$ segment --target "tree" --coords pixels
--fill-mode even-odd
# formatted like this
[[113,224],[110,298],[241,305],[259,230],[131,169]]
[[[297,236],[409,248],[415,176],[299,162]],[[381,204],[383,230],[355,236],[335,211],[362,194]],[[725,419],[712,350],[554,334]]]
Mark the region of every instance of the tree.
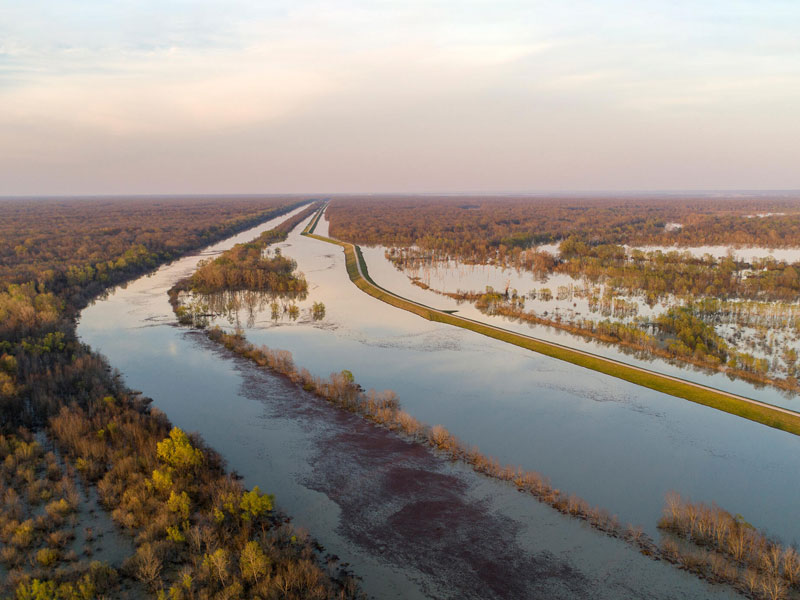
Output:
[[177,495],[174,491],[171,491],[167,502],[167,506],[170,511],[178,514],[181,518],[185,520],[189,518],[191,503],[190,499],[187,493],[184,491]]
[[271,563],[270,559],[266,556],[258,542],[249,540],[241,552],[239,564],[242,575],[245,579],[254,583],[258,582],[259,578],[267,574]]
[[156,548],[151,543],[146,543],[139,547],[136,553],[136,576],[143,582],[153,589],[160,587],[160,575],[163,567],[163,563]]
[[224,586],[228,576],[229,562],[229,554],[224,548],[220,548],[210,554],[206,554],[204,558],[203,565],[214,576],[219,580],[220,584]]
[[320,302],[314,302],[312,306],[312,316],[313,320],[317,321],[323,319],[325,316],[325,307],[324,303]]
[[243,494],[240,503],[240,507],[242,511],[242,517],[246,520],[257,517],[273,509],[274,496],[269,494],[261,494],[258,486],[255,486],[252,490]]
[[170,431],[169,438],[165,439],[157,444],[157,457],[167,464],[181,471],[189,471],[200,465],[203,461],[203,455],[201,451],[193,447],[187,435],[180,429],[175,427]]

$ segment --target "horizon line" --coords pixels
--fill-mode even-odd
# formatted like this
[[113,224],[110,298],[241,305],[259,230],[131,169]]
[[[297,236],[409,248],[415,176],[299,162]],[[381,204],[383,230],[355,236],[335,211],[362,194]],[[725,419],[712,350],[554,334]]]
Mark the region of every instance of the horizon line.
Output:
[[473,190],[455,191],[424,191],[410,192],[390,191],[362,192],[237,192],[204,192],[200,193],[184,192],[165,192],[131,193],[122,192],[100,193],[40,194],[33,193],[19,194],[1,194],[0,200],[71,199],[93,199],[114,198],[118,199],[153,198],[234,198],[295,197],[323,197],[327,198],[344,197],[471,197],[501,196],[510,197],[542,197],[546,196],[567,197],[597,197],[611,195],[683,196],[696,194],[701,196],[721,194],[759,195],[782,194],[800,194],[800,188],[748,188],[690,189],[668,188],[666,189],[549,190],[497,191],[477,191]]

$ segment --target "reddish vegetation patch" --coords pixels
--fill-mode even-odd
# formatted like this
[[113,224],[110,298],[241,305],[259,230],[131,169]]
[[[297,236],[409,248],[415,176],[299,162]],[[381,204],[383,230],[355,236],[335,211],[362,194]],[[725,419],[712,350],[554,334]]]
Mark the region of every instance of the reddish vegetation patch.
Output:
[[514,598],[591,597],[591,582],[566,561],[547,553],[532,556],[515,543],[520,526],[514,521],[491,515],[485,502],[470,498],[467,483],[461,475],[452,473],[445,462],[425,449],[345,415],[348,429],[318,441],[319,454],[315,457],[312,487],[334,499],[342,510],[340,530],[343,534],[391,563],[411,566],[428,576],[432,586],[446,591],[451,598]]
[[[278,378],[252,366],[249,362],[237,359],[245,381],[242,391],[255,399],[267,402],[274,415],[299,420],[309,431],[316,453],[307,460],[312,466],[311,474],[304,483],[308,488],[323,493],[341,509],[340,534],[398,571],[411,570],[410,576],[424,574],[422,586],[431,597],[488,599],[493,598],[592,598],[593,582],[568,562],[545,552],[532,555],[515,543],[521,525],[512,520],[490,514],[484,501],[470,498],[467,478],[473,474],[454,472],[449,463],[426,448],[373,425],[359,417],[336,408],[297,388],[284,378]],[[265,386],[271,391],[265,401]]]

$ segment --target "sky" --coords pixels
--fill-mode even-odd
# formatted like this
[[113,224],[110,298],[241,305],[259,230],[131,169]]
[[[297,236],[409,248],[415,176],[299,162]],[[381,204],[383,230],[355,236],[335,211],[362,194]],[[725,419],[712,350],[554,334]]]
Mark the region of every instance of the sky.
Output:
[[0,195],[199,193],[419,193],[647,190],[800,189],[800,3],[796,0],[678,0],[510,1],[372,0],[368,1],[120,0],[0,0]]

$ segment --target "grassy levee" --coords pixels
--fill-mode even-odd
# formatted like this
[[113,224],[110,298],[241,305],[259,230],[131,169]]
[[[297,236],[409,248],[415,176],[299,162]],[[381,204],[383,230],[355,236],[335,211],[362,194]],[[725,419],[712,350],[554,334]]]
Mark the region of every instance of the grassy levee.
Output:
[[734,396],[651,372],[642,370],[608,359],[574,350],[490,326],[473,320],[443,312],[402,298],[380,287],[369,277],[367,267],[359,248],[353,244],[314,234],[314,229],[323,212],[324,206],[304,231],[303,235],[342,247],[345,253],[347,273],[352,282],[365,293],[388,304],[415,314],[425,319],[456,326],[548,356],[596,371],[674,396],[678,397],[800,436],[800,415],[788,414],[777,409],[752,403]]
[[305,235],[308,234],[313,233],[323,213],[324,209],[326,205],[323,205],[317,212],[314,218],[311,220],[302,233]]

